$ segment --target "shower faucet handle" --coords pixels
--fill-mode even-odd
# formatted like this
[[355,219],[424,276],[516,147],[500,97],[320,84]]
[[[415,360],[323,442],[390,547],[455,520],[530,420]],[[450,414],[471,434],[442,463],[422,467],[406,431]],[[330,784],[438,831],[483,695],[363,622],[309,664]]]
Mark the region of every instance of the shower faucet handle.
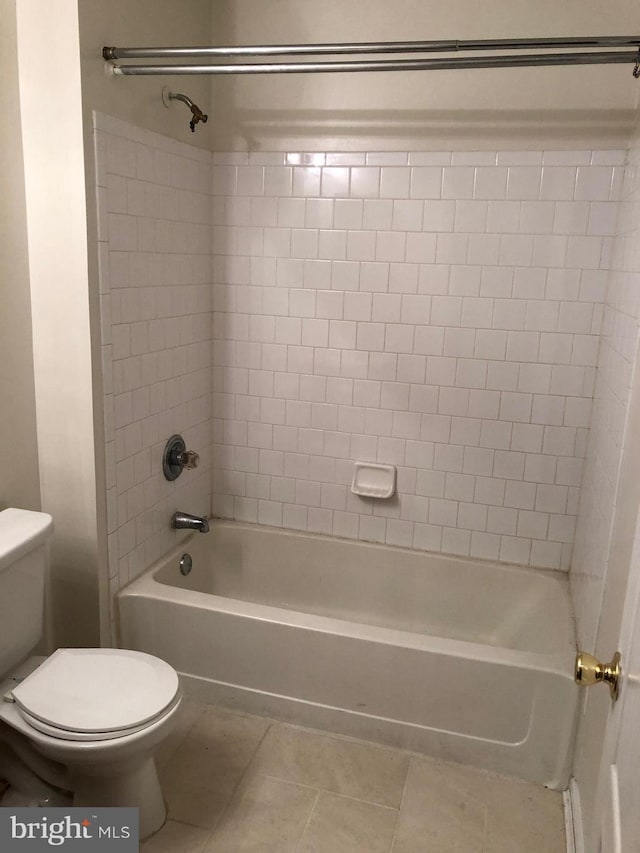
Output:
[[186,449],[186,445],[182,436],[176,434],[169,439],[165,447],[163,455],[163,472],[166,479],[170,481],[177,479],[184,469],[193,469],[198,466],[200,459],[199,454],[194,451]]
[[198,467],[200,459],[199,455],[196,451],[185,450],[178,455],[177,460],[184,468],[191,469]]

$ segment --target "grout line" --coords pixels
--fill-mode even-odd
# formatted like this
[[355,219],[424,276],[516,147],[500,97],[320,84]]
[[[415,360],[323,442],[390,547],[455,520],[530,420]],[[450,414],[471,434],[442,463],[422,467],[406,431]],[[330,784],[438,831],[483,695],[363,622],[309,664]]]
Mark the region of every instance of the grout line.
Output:
[[[220,813],[216,821],[214,826],[211,830],[211,836],[215,833],[223,818],[226,814],[231,804],[234,800],[240,788],[247,778],[249,771],[253,764],[255,757],[267,734],[273,725],[273,721],[270,722],[256,746],[251,758],[248,763],[233,789],[226,803]],[[242,717],[247,715],[238,715]]]
[[276,776],[270,773],[263,773],[264,777],[305,789],[312,790],[338,798],[353,801],[361,804],[376,807],[374,808],[384,809],[395,812],[399,812],[399,807],[391,806],[374,801],[365,799],[340,792],[327,788],[317,786]]
[[[343,742],[359,744],[364,746],[382,749],[399,754],[406,753],[402,749],[381,745],[353,737],[344,736],[328,731],[312,729],[296,724],[283,723],[271,719],[271,724],[265,732],[242,778],[247,774],[253,764],[258,751],[267,734],[273,726],[291,727],[303,732],[322,737],[328,737]],[[366,799],[332,789],[314,785],[282,776],[277,775],[273,772],[264,771],[259,775],[303,788],[326,793],[334,796],[352,800],[360,803],[399,812],[400,806],[393,806],[388,804]],[[409,761],[407,767],[407,776],[408,774]]]
[[392,806],[377,802],[334,791],[329,789],[321,788],[320,791],[322,792],[341,799],[350,800],[365,805],[374,806],[375,808],[384,809],[398,813],[400,807]]
[[319,789],[313,804],[311,808],[306,822],[303,828],[297,843],[296,847],[296,851],[300,850],[300,845],[309,826],[319,800],[321,791]]
[[333,789],[315,785],[277,775],[272,772],[263,772],[257,775],[270,779],[297,787],[331,795],[340,798],[350,800],[366,805],[397,812],[399,811],[399,807],[389,805],[377,801],[369,800],[347,794]]
[[483,839],[482,848],[484,852],[486,845],[487,836],[489,825],[488,817],[489,813],[489,807],[486,802],[483,805]]
[[320,787],[278,776],[271,773],[260,773],[259,775],[266,779],[268,779],[296,787],[302,788],[302,789],[315,791],[319,793],[325,791],[323,792],[334,793],[321,788]]
[[[253,765],[257,754],[271,729],[276,722],[270,718],[263,718],[268,720],[269,722],[264,732],[256,746],[252,755],[234,791],[238,788],[242,781],[244,781]],[[245,717],[249,715],[241,715]]]
[[389,853],[393,853],[393,849],[397,838],[397,834],[399,826],[400,818],[405,799],[405,797],[408,785],[409,776],[414,758],[409,756],[409,760],[399,807],[393,831],[391,843],[389,850]]

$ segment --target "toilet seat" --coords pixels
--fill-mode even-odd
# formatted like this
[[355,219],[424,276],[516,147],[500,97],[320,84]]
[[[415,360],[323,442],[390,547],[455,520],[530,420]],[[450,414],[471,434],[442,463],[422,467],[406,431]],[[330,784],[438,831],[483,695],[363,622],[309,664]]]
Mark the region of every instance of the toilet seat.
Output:
[[180,699],[178,675],[171,666],[156,657],[140,652],[117,649],[58,649],[12,691],[17,709],[28,724],[45,734],[65,740],[80,741],[108,740],[132,734],[145,728],[167,713]]
[[173,702],[156,717],[146,723],[126,729],[120,729],[116,731],[94,732],[90,733],[73,731],[52,726],[32,716],[22,708],[17,707],[21,717],[33,728],[51,737],[69,741],[82,742],[103,741],[112,740],[142,731],[158,721],[172,710],[181,700],[181,696],[179,692],[175,697]]

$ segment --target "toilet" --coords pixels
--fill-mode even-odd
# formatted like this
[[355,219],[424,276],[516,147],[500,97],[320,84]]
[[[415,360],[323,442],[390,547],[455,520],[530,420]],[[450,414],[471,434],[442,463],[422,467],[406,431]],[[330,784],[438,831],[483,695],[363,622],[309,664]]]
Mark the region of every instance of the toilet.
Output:
[[47,543],[54,526],[48,514],[8,508],[0,513],[0,744],[7,744],[36,777],[53,786],[73,792],[73,806],[131,806],[139,809],[141,839],[161,828],[167,815],[155,767],[154,751],[173,729],[182,696],[177,673],[169,664],[151,655],[131,650],[104,648],[59,648],[48,657],[30,656],[42,637]]

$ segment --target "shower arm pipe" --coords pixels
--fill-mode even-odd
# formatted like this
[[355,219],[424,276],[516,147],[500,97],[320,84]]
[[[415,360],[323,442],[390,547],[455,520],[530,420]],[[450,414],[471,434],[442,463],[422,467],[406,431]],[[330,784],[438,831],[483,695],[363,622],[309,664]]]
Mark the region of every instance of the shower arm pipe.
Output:
[[530,67],[572,65],[591,65],[636,63],[635,77],[638,67],[639,51],[625,51],[627,52],[611,51],[582,53],[538,54],[436,58],[334,62],[307,62],[231,64],[181,65],[176,64],[160,65],[111,65],[114,76],[204,75],[231,75],[295,73],[406,71],[516,67]]
[[256,57],[296,55],[317,55],[448,52],[471,51],[531,49],[625,48],[640,47],[640,36],[594,36],[588,37],[468,40],[440,40],[418,41],[340,43],[328,44],[264,45],[193,47],[135,47],[125,48],[113,46],[103,48],[103,58],[110,60],[171,58],[177,59],[194,58],[252,56]]
[[195,128],[199,121],[205,123],[208,121],[208,115],[203,113],[201,109],[193,101],[190,97],[182,93],[176,93],[169,91],[168,87],[164,87],[162,95],[163,102],[167,107],[170,101],[179,101],[188,106],[192,114],[189,124],[191,131],[195,133]]
[[182,93],[178,93],[168,92],[166,96],[168,100],[177,100],[183,103],[187,106],[193,111],[194,109],[198,109],[190,97]]

